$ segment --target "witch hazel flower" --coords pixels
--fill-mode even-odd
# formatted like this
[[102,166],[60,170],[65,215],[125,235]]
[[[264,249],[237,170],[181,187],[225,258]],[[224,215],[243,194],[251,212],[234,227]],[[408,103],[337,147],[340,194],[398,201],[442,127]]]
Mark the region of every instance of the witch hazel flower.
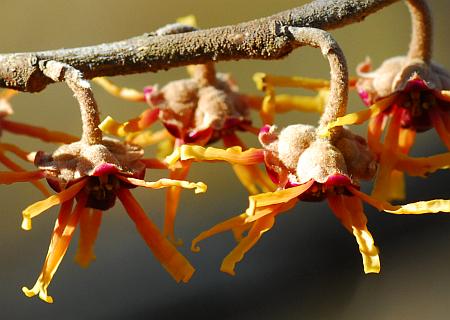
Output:
[[397,214],[450,211],[450,201],[440,200],[397,206],[375,199],[359,191],[359,181],[372,179],[377,169],[377,159],[363,138],[342,127],[334,127],[328,136],[324,137],[320,133],[331,122],[345,114],[347,102],[348,79],[345,59],[338,45],[326,31],[309,28],[287,28],[293,37],[298,41],[298,45],[309,45],[321,48],[322,52],[329,60],[331,69],[330,95],[317,128],[307,125],[291,125],[279,131],[276,126],[264,126],[258,136],[264,149],[251,149],[244,151],[234,148],[224,150],[215,148],[203,148],[199,146],[182,146],[179,151],[181,160],[207,161],[226,161],[230,163],[265,163],[269,175],[278,187],[276,191],[249,196],[249,207],[240,215],[218,224],[198,235],[192,242],[192,250],[198,251],[198,242],[224,231],[233,231],[238,244],[222,261],[221,271],[231,274],[235,273],[235,266],[257,242],[263,234],[273,227],[277,215],[291,209],[300,201],[317,201],[326,200],[335,215],[347,230],[355,236],[362,258],[365,273],[378,273],[380,269],[380,261],[377,248],[371,234],[367,228],[367,219],[363,210],[363,200],[379,209]]
[[[33,137],[46,142],[61,143],[70,143],[79,139],[63,132],[55,131],[51,131],[45,128],[39,127],[11,120],[8,118],[13,114],[13,110],[9,101],[19,92],[9,89],[0,92],[0,135],[5,132]],[[26,162],[33,162],[34,153],[28,152],[13,144],[2,142],[0,145],[0,163],[13,172],[0,172],[0,184],[6,184],[30,180],[30,182],[46,196],[50,196],[48,190],[41,182],[32,180],[42,178],[38,172],[32,173],[25,172],[25,169],[10,158],[6,153],[11,153]]]
[[[373,70],[369,59],[359,65],[357,70],[359,77],[356,87],[360,96],[369,109],[348,115],[330,124],[330,128],[335,126],[361,123],[369,119],[368,142],[372,150],[378,155],[380,166],[373,192],[374,197],[385,200],[405,198],[405,191],[403,170],[409,174],[422,176],[431,172],[423,167],[424,161],[409,159],[409,166],[404,166],[405,157],[409,152],[414,143],[416,134],[434,128],[444,144],[450,151],[450,74],[442,67],[431,61],[432,33],[432,17],[426,1],[420,0],[408,0],[407,4],[412,18],[412,37],[407,55],[395,57],[385,60],[378,69]],[[444,168],[450,166],[450,154],[442,154],[435,158],[429,157],[426,162],[431,166]],[[382,138],[385,132],[384,143]]]
[[95,257],[93,249],[102,218],[103,212],[114,206],[118,197],[125,210],[135,224],[138,231],[157,259],[176,281],[187,282],[195,270],[184,256],[160,233],[157,227],[147,216],[130,191],[133,187],[142,187],[156,189],[175,186],[192,189],[197,193],[206,191],[206,184],[168,179],[163,179],[153,182],[143,180],[146,167],[153,162],[143,158],[143,151],[140,147],[123,143],[113,139],[103,138],[101,131],[98,127],[99,121],[97,106],[88,82],[83,79],[79,71],[63,63],[48,61],[43,67],[45,74],[55,81],[65,81],[72,90],[80,105],[83,128],[81,140],[60,147],[50,154],[38,152],[35,158],[35,163],[42,177],[46,178],[49,184],[57,193],[44,200],[32,204],[23,211],[22,229],[31,230],[31,220],[54,205],[61,205],[46,258],[40,274],[35,284],[31,289],[24,287],[23,292],[30,297],[37,295],[44,301],[52,303],[53,299],[47,292],[48,287],[67,250],[77,225],[80,225],[80,236],[76,260],[81,266],[87,266]]
[[[139,117],[123,123],[118,122],[108,116],[99,127],[106,133],[127,137],[128,142],[146,145],[159,141],[154,135],[146,136],[141,134],[157,120],[161,122],[174,141],[172,145],[175,153],[170,155],[167,159],[177,159],[177,146],[192,144],[203,146],[218,141],[222,141],[225,147],[239,147],[243,149],[248,149],[235,132],[242,131],[258,134],[259,129],[252,127],[249,112],[250,100],[239,92],[235,83],[228,74],[216,73],[214,63],[199,64],[187,67],[190,78],[172,81],[161,88],[157,86],[145,87],[143,95],[149,106]],[[235,164],[233,168],[237,176],[245,188],[253,195],[259,192],[273,190],[274,186],[268,177],[255,165],[243,165]],[[168,188],[166,199],[166,207],[164,232],[172,241],[179,242],[175,239],[174,230],[175,219],[181,191],[179,187]],[[112,94],[127,98],[134,96],[131,100],[140,101],[143,94],[136,91],[131,95],[131,89],[116,86],[106,79],[102,79],[97,82]],[[186,179],[192,161],[185,161],[172,166],[170,179]],[[181,28],[182,32],[186,32],[184,24],[175,24],[166,29],[172,33]],[[157,136],[163,139],[168,136],[157,132]],[[172,160],[167,161],[173,164]]]

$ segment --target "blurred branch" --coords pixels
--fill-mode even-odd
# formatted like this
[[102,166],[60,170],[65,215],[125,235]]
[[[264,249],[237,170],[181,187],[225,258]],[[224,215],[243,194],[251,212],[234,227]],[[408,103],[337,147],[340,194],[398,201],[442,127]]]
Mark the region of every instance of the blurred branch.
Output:
[[234,25],[170,35],[147,34],[117,42],[86,47],[37,52],[4,54],[0,54],[0,87],[16,89],[20,91],[37,92],[42,90],[53,81],[44,75],[42,66],[45,66],[45,61],[52,60],[68,64],[81,71],[86,79],[102,76],[124,75],[170,69],[170,68],[213,61],[249,59],[279,59],[290,53],[296,46],[295,41],[285,27],[312,27],[328,30],[337,28],[363,20],[367,16],[398,0],[317,0],[308,4],[264,18]]

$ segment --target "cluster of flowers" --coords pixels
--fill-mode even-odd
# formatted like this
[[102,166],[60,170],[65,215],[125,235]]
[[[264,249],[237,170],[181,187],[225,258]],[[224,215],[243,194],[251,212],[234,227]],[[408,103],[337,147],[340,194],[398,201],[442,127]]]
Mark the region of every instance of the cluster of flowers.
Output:
[[[27,297],[37,295],[48,303],[53,301],[46,291],[68,247],[76,227],[80,223],[80,237],[75,261],[86,267],[95,257],[93,249],[103,212],[113,207],[118,198],[152,252],[176,281],[189,281],[195,269],[178,250],[174,229],[176,213],[182,188],[194,189],[196,193],[206,191],[205,183],[184,181],[193,162],[225,161],[231,164],[238,178],[250,194],[248,208],[241,214],[200,233],[192,242],[191,250],[198,251],[198,242],[224,231],[233,231],[237,245],[223,260],[221,270],[233,275],[236,265],[266,231],[271,229],[278,214],[288,211],[300,201],[327,201],[333,213],[357,241],[366,273],[379,273],[380,259],[363,210],[363,201],[382,211],[397,214],[413,214],[450,212],[450,200],[434,200],[398,205],[387,201],[405,199],[403,175],[423,176],[450,166],[450,152],[416,159],[408,155],[416,134],[434,128],[450,150],[450,74],[431,61],[431,19],[425,1],[408,1],[414,24],[411,45],[407,56],[388,59],[377,70],[370,72],[370,61],[358,66],[358,77],[349,81],[345,58],[337,43],[326,31],[310,28],[287,28],[298,45],[318,46],[330,63],[331,81],[294,77],[284,77],[261,74],[255,75],[257,86],[266,93],[263,97],[240,94],[236,85],[228,75],[216,73],[213,63],[187,67],[191,78],[171,82],[161,88],[150,86],[141,91],[118,87],[104,77],[94,80],[112,94],[125,99],[147,103],[149,108],[137,117],[121,124],[110,117],[100,123],[99,113],[89,84],[78,71],[67,65],[56,62],[47,62],[47,76],[56,81],[64,80],[73,92],[80,105],[83,128],[82,138],[14,122],[5,119],[11,112],[9,101],[14,92],[4,91],[0,101],[0,128],[14,133],[32,135],[45,141],[63,143],[51,155],[40,151],[29,153],[7,143],[0,143],[0,161],[13,172],[0,172],[0,183],[31,182],[48,197],[48,190],[37,180],[45,179],[56,194],[31,205],[23,211],[22,229],[31,230],[31,220],[51,206],[61,205],[41,274],[33,288],[22,288]],[[165,219],[162,233],[147,216],[129,190],[137,186],[149,188],[167,188]],[[292,110],[322,113],[318,127],[304,124],[292,124],[280,130],[273,124],[275,114]],[[318,91],[315,97],[275,95],[275,86],[304,87]],[[355,88],[368,108],[352,114],[346,114],[348,89]],[[256,133],[263,148],[247,148],[237,135],[237,131]],[[165,158],[144,158],[143,148],[154,143],[165,145]],[[147,183],[144,179],[146,169],[169,169],[169,178]],[[34,163],[38,170],[27,172],[5,156],[4,152],[12,152],[24,160]],[[368,141],[342,126],[369,121]],[[250,109],[259,110],[263,125],[260,129],[251,125]],[[368,195],[360,191],[359,182],[374,179],[373,195]],[[159,120],[165,129],[152,133],[148,130]],[[207,146],[221,140],[225,149]],[[118,136],[123,140],[103,137],[103,133]],[[177,32],[176,24],[166,30]],[[259,167],[265,165],[265,172]]]

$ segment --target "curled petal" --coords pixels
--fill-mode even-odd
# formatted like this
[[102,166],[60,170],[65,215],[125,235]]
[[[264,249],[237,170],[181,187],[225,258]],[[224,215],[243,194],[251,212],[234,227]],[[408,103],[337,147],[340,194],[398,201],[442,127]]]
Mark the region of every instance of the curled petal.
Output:
[[396,95],[391,95],[377,102],[368,108],[354,113],[348,114],[342,117],[340,117],[336,120],[329,123],[323,132],[319,132],[319,135],[324,136],[329,136],[329,130],[335,127],[340,126],[356,124],[360,124],[376,116],[391,106],[392,102],[396,99]]
[[437,199],[428,201],[421,201],[404,205],[393,205],[388,202],[381,200],[376,199],[352,187],[347,187],[349,191],[364,201],[376,208],[380,211],[384,211],[395,214],[424,214],[429,213],[450,212],[450,200],[441,199]]
[[395,214],[418,214],[433,213],[437,213],[441,212],[448,213],[450,212],[450,200],[439,199],[435,199],[435,200],[415,202],[400,206],[395,206],[397,209],[394,210],[384,209],[384,211]]
[[347,230],[353,234],[358,244],[361,255],[363,259],[364,273],[380,273],[380,261],[377,248],[374,244],[373,237],[367,229],[367,219],[363,211],[362,203],[360,199],[353,196],[349,197],[340,195],[328,196],[328,203],[333,212]]
[[6,130],[13,133],[24,135],[40,139],[41,140],[47,142],[62,143],[67,144],[75,142],[79,140],[79,138],[69,134],[63,132],[57,131],[50,131],[45,128],[11,121],[3,119],[2,122],[2,129]]
[[273,192],[269,192],[251,196],[249,198],[249,206],[246,212],[249,217],[255,214],[256,208],[261,207],[269,206],[275,204],[285,203],[291,200],[296,198],[305,192],[311,187],[315,180],[310,180],[310,181],[295,187],[285,189],[277,190]]
[[67,215],[67,211],[63,211],[63,207],[61,208],[60,217],[55,225],[55,226],[48,252],[43,268],[39,277],[33,288],[29,289],[23,286],[22,290],[26,296],[31,297],[38,295],[44,301],[48,303],[53,303],[53,298],[47,294],[47,289],[68,248],[81,214],[86,208],[84,207],[86,200],[86,196],[84,195],[78,199],[78,202],[72,214],[68,217],[63,217],[62,214]]
[[251,148],[247,150],[243,151],[241,147],[237,146],[225,149],[226,150],[212,147],[205,148],[200,146],[190,145],[182,145],[180,148],[180,159],[183,160],[206,161],[224,161],[228,162],[232,164],[249,165],[261,163],[264,161],[264,150]]
[[256,221],[250,229],[248,233],[228,255],[224,259],[221,266],[220,270],[231,275],[235,275],[234,269],[236,264],[243,259],[245,253],[249,251],[257,242],[265,232],[269,231],[273,226],[275,222],[275,214],[271,214],[264,217]]
[[148,188],[154,189],[158,189],[170,187],[179,187],[187,189],[195,189],[195,193],[203,193],[207,191],[207,186],[203,182],[199,182],[195,183],[186,181],[167,179],[166,178],[160,179],[154,182],[147,182],[143,180],[139,179],[132,178],[119,175],[115,175],[121,180],[127,182],[133,185]]
[[22,229],[27,230],[31,230],[32,226],[32,219],[44,211],[55,205],[62,203],[74,198],[86,184],[88,179],[82,179],[82,180],[62,191],[57,194],[53,195],[46,199],[35,203],[29,206],[22,212],[23,218],[22,225]]
[[240,215],[227,220],[218,224],[207,230],[202,232],[196,237],[192,241],[191,246],[191,250],[195,252],[199,252],[201,250],[197,244],[201,241],[210,237],[216,234],[227,231],[232,229],[239,228],[246,225],[246,221],[247,215],[244,213]]
[[177,282],[181,281],[186,282],[191,278],[195,270],[185,257],[177,250],[175,246],[162,235],[154,224],[147,216],[139,204],[128,189],[122,188],[117,193],[118,196],[129,216],[134,222],[138,231],[141,235],[155,256],[163,266]]
[[[173,186],[168,188],[166,193],[165,210],[165,215],[163,232],[164,236],[166,236],[172,241],[177,244],[182,244],[181,238],[178,242],[175,238],[174,227],[176,214],[179,203],[181,188],[178,186]],[[170,173],[170,179],[181,180],[185,179],[189,171],[190,167],[190,162],[183,164],[182,168],[176,169]]]
[[242,240],[241,237],[243,232],[244,232],[250,228],[254,222],[269,215],[278,214],[286,211],[292,208],[298,201],[297,197],[285,203],[279,203],[262,207],[256,208],[255,212],[251,217],[247,213],[243,213],[238,216],[232,218],[225,221],[214,226],[208,230],[203,232],[199,235],[192,241],[191,248],[192,251],[197,252],[201,249],[197,246],[198,242],[199,242],[214,235],[225,231],[232,230],[234,234],[238,241]]
[[84,210],[81,215],[80,220],[80,234],[79,238],[78,247],[75,257],[75,261],[82,267],[86,267],[96,258],[93,250],[94,244],[97,238],[99,229],[101,222],[102,216],[102,212],[98,210]]

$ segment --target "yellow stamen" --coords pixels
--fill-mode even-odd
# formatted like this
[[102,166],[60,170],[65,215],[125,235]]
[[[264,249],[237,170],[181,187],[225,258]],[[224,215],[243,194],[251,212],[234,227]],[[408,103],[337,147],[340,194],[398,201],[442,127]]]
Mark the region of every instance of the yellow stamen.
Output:
[[101,222],[102,216],[102,212],[98,210],[94,210],[84,210],[81,215],[80,220],[80,235],[78,244],[78,248],[75,256],[75,260],[80,266],[84,267],[88,267],[91,262],[96,259],[93,248],[96,240]]
[[117,194],[125,209],[130,217],[134,222],[138,231],[141,235],[155,256],[163,266],[177,282],[181,281],[185,282],[189,281],[195,270],[185,257],[162,235],[154,224],[146,215],[141,207],[128,189],[120,188]]
[[27,230],[31,230],[32,226],[32,219],[51,207],[69,200],[75,197],[86,184],[89,179],[83,179],[66,189],[62,191],[57,194],[53,195],[46,199],[35,203],[29,206],[22,212],[23,218],[22,225],[22,229]]

